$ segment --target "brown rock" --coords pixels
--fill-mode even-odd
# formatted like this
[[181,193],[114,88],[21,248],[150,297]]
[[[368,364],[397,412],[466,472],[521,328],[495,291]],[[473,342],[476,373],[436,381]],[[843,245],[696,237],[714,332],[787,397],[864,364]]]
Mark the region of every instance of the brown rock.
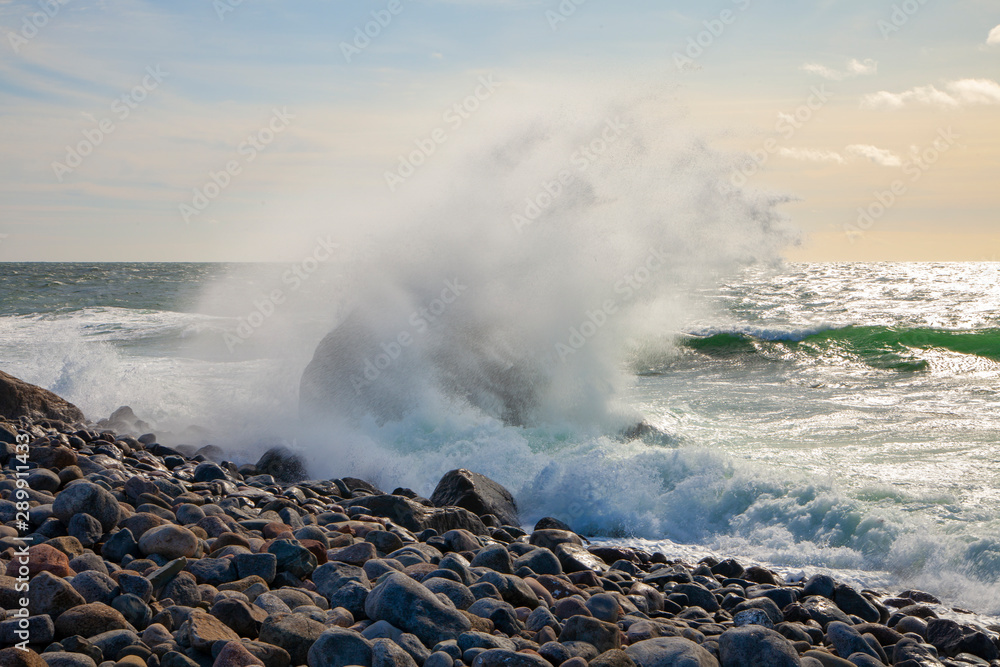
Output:
[[105,604],[99,602],[95,602],[71,608],[60,614],[55,623],[56,635],[57,639],[78,635],[87,638],[112,630],[130,629],[130,626],[122,614],[115,609]]
[[185,623],[188,640],[192,648],[210,654],[212,645],[217,641],[239,641],[239,636],[221,621],[200,610],[195,610]]
[[48,539],[45,544],[51,546],[67,555],[70,560],[83,554],[85,551],[84,547],[76,537],[67,536]]
[[[38,572],[47,571],[57,576],[62,577],[72,576],[75,572],[69,567],[69,557],[63,552],[48,544],[39,544],[29,548],[27,561],[28,577],[34,577]],[[17,577],[22,564],[22,557],[11,561],[6,569],[6,576]]]
[[332,550],[327,554],[330,560],[357,566],[363,566],[365,562],[377,557],[375,545],[369,542],[361,542],[340,549]]
[[290,539],[293,538],[293,529],[286,524],[278,522],[272,522],[265,525],[262,531],[265,538],[270,539],[275,539],[282,536],[286,537]]
[[139,512],[118,523],[120,527],[129,529],[137,540],[146,532],[153,528],[165,525],[171,522],[163,518],[153,514],[144,512]]
[[73,423],[85,421],[85,416],[78,408],[50,391],[23,381],[0,370],[0,414],[13,420],[23,416],[33,419],[50,419]]
[[237,641],[231,641],[226,644],[213,663],[213,667],[264,667],[264,662],[250,653],[242,643]]
[[29,455],[29,461],[36,463],[39,467],[57,470],[76,465],[78,460],[78,456],[75,451],[67,447],[61,446],[48,447],[46,446],[37,446],[31,448]]
[[0,650],[0,667],[47,667],[47,663],[36,653],[30,650],[26,651],[12,647]]

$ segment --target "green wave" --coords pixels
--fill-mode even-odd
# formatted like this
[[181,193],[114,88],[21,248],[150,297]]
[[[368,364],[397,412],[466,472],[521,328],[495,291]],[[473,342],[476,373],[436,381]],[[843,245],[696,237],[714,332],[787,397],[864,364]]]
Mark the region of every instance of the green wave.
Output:
[[874,368],[909,372],[925,370],[929,364],[921,355],[921,351],[944,350],[960,354],[975,356],[1000,362],[1000,329],[956,330],[870,326],[853,326],[843,328],[826,330],[795,339],[792,335],[785,339],[763,338],[739,332],[723,332],[705,336],[693,336],[685,339],[682,344],[689,349],[715,357],[755,354],[770,356],[792,353],[806,354],[816,357],[832,356],[860,361]]

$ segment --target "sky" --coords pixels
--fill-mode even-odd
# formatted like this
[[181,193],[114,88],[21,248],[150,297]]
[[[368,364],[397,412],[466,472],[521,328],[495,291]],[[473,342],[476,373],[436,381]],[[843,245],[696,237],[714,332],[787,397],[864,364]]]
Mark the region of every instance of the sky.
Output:
[[1000,4],[995,0],[650,1],[546,0],[181,0],[157,3],[134,0],[0,0],[0,261],[283,261],[297,256],[332,224],[365,227],[374,215],[429,207],[427,179],[461,169],[463,157],[490,144],[504,127],[533,114],[557,113],[571,126],[577,107],[649,94],[669,101],[663,122],[678,123],[719,153],[740,156],[741,169],[723,176],[735,185],[788,198],[781,211],[802,236],[784,255],[793,261],[1000,261]]

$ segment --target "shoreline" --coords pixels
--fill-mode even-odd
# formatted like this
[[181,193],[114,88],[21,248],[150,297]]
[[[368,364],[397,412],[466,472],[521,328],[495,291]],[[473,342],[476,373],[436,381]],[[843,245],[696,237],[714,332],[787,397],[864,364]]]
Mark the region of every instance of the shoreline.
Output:
[[[658,667],[668,655],[686,656],[700,665],[835,664],[836,655],[865,665],[898,664],[917,657],[927,665],[982,664],[956,661],[962,653],[1000,661],[999,626],[982,627],[975,618],[957,623],[934,596],[918,591],[860,591],[821,573],[796,582],[760,566],[709,557],[693,563],[600,539],[588,544],[556,519],[544,519],[529,532],[520,527],[513,498],[501,485],[471,471],[451,471],[428,500],[405,488],[386,493],[361,479],[305,480],[304,462],[289,450],[271,449],[255,464],[236,465],[222,460],[221,449],[192,457],[158,443],[152,433],[137,438],[46,420],[0,423],[0,457],[4,462],[2,552],[6,576],[0,579],[0,606],[7,610],[0,626],[0,641],[25,657],[20,664],[74,667],[310,666],[491,667],[514,664],[535,667]],[[26,566],[17,561],[17,541],[30,545]],[[30,519],[20,531],[9,526],[23,509]],[[27,568],[26,592],[17,591],[19,567]],[[18,488],[18,471],[29,488]]]

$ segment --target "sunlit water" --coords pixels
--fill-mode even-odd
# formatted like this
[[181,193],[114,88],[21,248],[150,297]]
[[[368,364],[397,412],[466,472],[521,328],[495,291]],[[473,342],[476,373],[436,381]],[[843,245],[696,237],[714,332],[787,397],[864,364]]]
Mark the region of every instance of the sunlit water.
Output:
[[248,460],[271,442],[300,440],[318,475],[366,474],[389,488],[406,484],[427,496],[442,472],[461,465],[489,474],[516,492],[526,522],[551,514],[583,531],[691,554],[722,553],[782,566],[787,572],[824,566],[867,584],[918,586],[980,611],[1000,613],[1000,480],[998,476],[1000,409],[1000,264],[820,264],[749,270],[723,285],[684,296],[697,305],[685,325],[655,341],[632,341],[625,362],[634,379],[616,399],[623,412],[635,412],[663,434],[626,443],[613,434],[567,423],[512,428],[466,407],[442,404],[392,424],[363,424],[351,433],[328,433],[322,443],[296,433],[298,378],[336,315],[322,308],[320,279],[296,308],[274,317],[234,352],[224,342],[252,307],[252,300],[205,299],[206,288],[257,275],[262,288],[279,278],[282,267],[205,265],[8,265],[0,281],[0,369],[60,392],[96,420],[125,403],[163,432],[194,424],[217,427],[214,439]]

